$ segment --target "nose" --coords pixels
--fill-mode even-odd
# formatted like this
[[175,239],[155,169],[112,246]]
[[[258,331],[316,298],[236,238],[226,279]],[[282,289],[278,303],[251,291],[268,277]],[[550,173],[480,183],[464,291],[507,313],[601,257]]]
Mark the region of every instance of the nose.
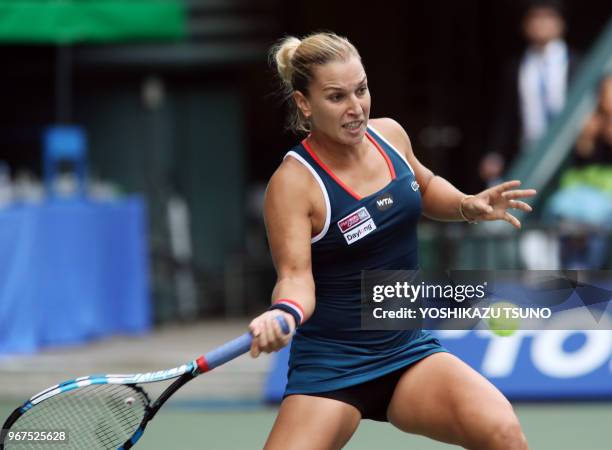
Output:
[[349,111],[348,109],[349,114],[352,114],[360,117],[363,113],[364,109],[360,98],[354,94],[349,97]]

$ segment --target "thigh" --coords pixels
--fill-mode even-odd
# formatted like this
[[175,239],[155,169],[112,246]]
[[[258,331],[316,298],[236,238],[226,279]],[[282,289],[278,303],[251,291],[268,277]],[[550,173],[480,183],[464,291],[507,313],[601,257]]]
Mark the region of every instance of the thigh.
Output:
[[265,446],[265,450],[333,450],[342,448],[348,441],[358,426],[361,416],[358,410],[353,406],[343,402],[327,398],[304,395],[290,395],[283,400],[277,417]]
[[467,448],[488,448],[483,442],[493,434],[498,434],[502,428],[510,429],[519,425],[512,407],[505,397],[486,379],[458,358],[448,353],[436,353],[424,359],[408,369],[398,383],[387,411],[389,420],[395,426],[404,431],[423,435],[444,442],[461,445]]

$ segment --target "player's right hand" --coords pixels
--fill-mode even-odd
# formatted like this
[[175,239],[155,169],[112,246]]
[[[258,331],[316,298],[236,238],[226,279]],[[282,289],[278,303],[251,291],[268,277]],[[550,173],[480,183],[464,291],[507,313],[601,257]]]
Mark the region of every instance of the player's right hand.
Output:
[[[255,358],[259,356],[262,352],[269,353],[274,352],[279,350],[288,344],[295,329],[295,321],[292,315],[276,309],[265,312],[252,320],[249,326],[250,331],[253,336],[253,340],[250,351],[251,356]],[[276,317],[283,315],[290,328],[290,333],[284,334]]]

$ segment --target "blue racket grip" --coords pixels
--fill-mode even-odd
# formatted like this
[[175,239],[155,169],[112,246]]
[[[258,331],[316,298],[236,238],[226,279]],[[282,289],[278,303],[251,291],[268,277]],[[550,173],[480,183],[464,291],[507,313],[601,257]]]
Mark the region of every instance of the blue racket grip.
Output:
[[[253,340],[253,335],[249,332],[239,337],[234,339],[207,353],[203,357],[206,366],[206,370],[202,370],[202,366],[199,362],[201,372],[209,371],[249,351]],[[290,334],[290,328],[283,316],[277,316],[276,318],[284,334]]]

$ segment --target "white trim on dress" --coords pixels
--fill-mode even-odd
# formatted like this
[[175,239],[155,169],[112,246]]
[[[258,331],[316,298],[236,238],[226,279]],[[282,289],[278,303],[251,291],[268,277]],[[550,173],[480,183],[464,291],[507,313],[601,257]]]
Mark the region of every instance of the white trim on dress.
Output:
[[311,243],[314,243],[322,239],[326,234],[329,228],[331,220],[331,207],[329,198],[327,190],[322,180],[319,175],[310,163],[309,163],[301,156],[297,152],[293,151],[289,151],[284,157],[283,160],[289,156],[294,158],[305,166],[311,173],[315,179],[318,183],[320,187],[324,197],[326,208],[326,218],[325,223],[323,228],[319,234],[311,238]]

